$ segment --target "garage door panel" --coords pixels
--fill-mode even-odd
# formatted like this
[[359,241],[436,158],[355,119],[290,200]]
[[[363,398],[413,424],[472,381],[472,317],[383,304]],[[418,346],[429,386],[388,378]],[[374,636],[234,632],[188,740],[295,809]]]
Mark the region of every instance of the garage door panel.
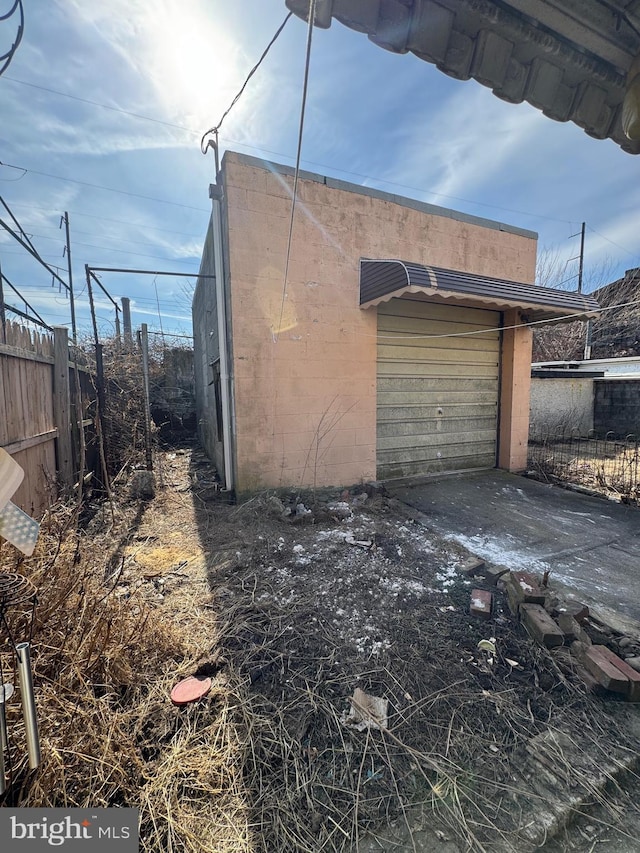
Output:
[[435,416],[438,408],[445,406],[482,405],[491,405],[495,407],[495,401],[493,391],[475,391],[419,392],[413,392],[411,404],[406,404],[406,396],[401,393],[385,392],[378,394],[378,405],[379,417],[383,417],[383,410],[387,409],[402,408],[429,409],[430,413],[425,411],[424,416],[429,418],[429,415]]
[[422,449],[420,453],[416,453],[415,448],[379,450],[380,464],[387,470],[393,470],[400,473],[389,474],[389,476],[416,476],[416,465],[427,466],[429,473],[438,473],[457,470],[463,470],[474,467],[491,467],[494,463],[494,445],[492,441],[482,444],[462,445],[450,445],[442,449],[434,447]]
[[410,346],[406,345],[398,346],[383,344],[378,349],[379,358],[385,361],[414,362],[426,362],[483,363],[492,363],[497,365],[496,354],[490,350],[473,347],[466,348],[460,347],[452,348],[426,346],[418,344]]
[[[437,320],[450,324],[462,324],[466,323],[479,328],[497,329],[500,325],[500,313],[489,310],[462,307],[430,302],[418,299],[404,298],[400,299],[393,299],[378,307],[378,318],[397,317],[405,317],[410,320],[420,318],[429,321]],[[450,311],[456,312],[454,317]],[[382,323],[387,322],[386,319],[382,319]]]
[[436,430],[430,433],[405,431],[401,433],[378,436],[377,445],[379,450],[407,450],[411,448],[437,448],[444,454],[445,448],[448,453],[457,445],[463,445],[472,447],[476,444],[492,443],[496,440],[492,421],[484,423],[462,423],[455,428],[449,424],[446,429]]
[[484,454],[478,453],[466,456],[459,453],[453,460],[444,458],[417,460],[405,463],[399,462],[392,458],[385,460],[383,456],[379,462],[379,470],[384,472],[384,479],[405,478],[419,476],[425,474],[435,474],[456,471],[464,471],[492,467],[494,463],[494,453],[492,449]]
[[378,400],[380,404],[403,402],[407,403],[407,391],[412,394],[416,402],[420,402],[420,395],[431,395],[425,400],[473,401],[473,395],[479,394],[484,399],[488,395],[491,399],[495,399],[495,381],[493,377],[483,380],[477,378],[469,379],[458,377],[450,380],[444,388],[440,385],[436,387],[432,381],[424,377],[386,377],[378,375]]
[[388,428],[389,424],[400,426],[404,423],[421,424],[434,426],[427,431],[432,432],[442,428],[446,424],[456,425],[463,421],[474,422],[489,419],[495,427],[496,411],[495,405],[491,400],[484,403],[470,403],[450,404],[444,408],[437,406],[395,406],[378,408],[378,421],[379,435],[382,428]]
[[[499,362],[499,334],[492,331],[479,335],[469,335],[469,331],[499,328],[501,316],[496,312],[394,298],[378,308],[378,423],[377,440],[378,476],[382,479],[494,466],[496,450]],[[454,334],[464,333],[456,337],[434,338],[429,335]],[[396,335],[392,340],[385,336],[385,332]]]
[[378,332],[382,340],[400,338],[409,340],[422,337],[427,344],[433,338],[439,343],[448,343],[455,344],[459,336],[468,335],[470,341],[494,341],[500,337],[500,333],[489,331],[484,323],[443,323],[439,321],[423,320],[404,317],[384,317],[385,322],[378,325]]
[[480,379],[498,379],[498,364],[481,365],[474,361],[462,361],[453,363],[411,362],[399,362],[378,362],[378,374],[382,376],[413,377],[417,378],[426,377],[448,381],[452,378],[465,378],[472,377]]

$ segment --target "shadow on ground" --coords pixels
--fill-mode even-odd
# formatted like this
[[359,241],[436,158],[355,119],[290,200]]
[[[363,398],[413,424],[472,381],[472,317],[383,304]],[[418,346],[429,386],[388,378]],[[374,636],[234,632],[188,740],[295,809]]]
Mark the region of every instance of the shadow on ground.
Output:
[[[491,622],[470,619],[468,613],[470,585],[459,570],[469,552],[442,532],[430,531],[408,519],[385,496],[358,489],[326,496],[317,505],[305,494],[262,494],[237,507],[220,488],[217,476],[200,447],[189,447],[188,476],[210,593],[207,605],[217,617],[210,658],[217,673],[224,673],[236,701],[228,725],[234,725],[248,815],[249,836],[232,849],[246,852],[386,850],[497,851],[567,850],[585,853],[612,839],[624,853],[636,842],[630,829],[639,820],[637,802],[619,786],[621,767],[635,780],[638,710],[615,700],[605,702],[587,695],[581,682],[563,673],[549,652],[534,645],[498,595]],[[386,729],[349,726],[350,701],[356,688],[389,701]],[[479,640],[494,637],[498,653],[490,655],[478,648]],[[617,826],[623,808],[626,824]]]

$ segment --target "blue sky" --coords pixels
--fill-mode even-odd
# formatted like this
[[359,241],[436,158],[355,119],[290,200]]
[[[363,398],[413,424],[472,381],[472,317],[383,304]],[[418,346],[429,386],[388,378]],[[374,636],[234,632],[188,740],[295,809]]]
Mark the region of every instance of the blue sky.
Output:
[[[23,41],[0,82],[0,162],[21,168],[0,167],[0,191],[45,259],[65,269],[60,214],[69,210],[80,332],[90,332],[83,264],[167,270],[195,275],[190,279],[104,275],[102,281],[113,297],[131,296],[134,326],[146,321],[153,331],[191,333],[189,287],[194,283],[209,215],[208,184],[213,178],[213,157],[199,152],[201,132],[216,123],[287,12],[283,0],[101,0],[24,0],[26,25]],[[555,253],[563,276],[574,275],[579,240],[570,238],[587,221],[585,282],[600,285],[603,265],[612,279],[640,263],[640,158],[624,153],[613,142],[592,140],[575,125],[552,122],[530,106],[505,104],[475,81],[457,82],[411,55],[393,56],[361,35],[336,23],[328,30],[315,30],[302,161],[303,168],[538,231],[540,251]],[[293,18],[223,126],[221,146],[291,164],[295,159],[306,33],[305,23]],[[0,234],[0,260],[3,272],[50,324],[69,324],[69,305],[49,277],[9,236]],[[113,310],[105,298],[98,296],[99,323],[104,335],[113,330]],[[13,22],[0,22],[0,48],[14,38]],[[155,121],[131,117],[117,110],[135,113]],[[0,0],[0,15],[13,3]],[[70,99],[34,86],[68,94]],[[85,101],[111,106],[111,111]]]

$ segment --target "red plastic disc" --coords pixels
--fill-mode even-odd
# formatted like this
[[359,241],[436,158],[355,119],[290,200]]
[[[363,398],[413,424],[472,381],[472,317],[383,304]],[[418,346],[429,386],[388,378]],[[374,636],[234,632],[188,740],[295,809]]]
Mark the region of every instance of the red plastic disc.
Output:
[[185,705],[197,701],[205,696],[211,688],[212,684],[211,678],[207,677],[191,676],[181,681],[174,686],[171,692],[171,701],[176,705]]

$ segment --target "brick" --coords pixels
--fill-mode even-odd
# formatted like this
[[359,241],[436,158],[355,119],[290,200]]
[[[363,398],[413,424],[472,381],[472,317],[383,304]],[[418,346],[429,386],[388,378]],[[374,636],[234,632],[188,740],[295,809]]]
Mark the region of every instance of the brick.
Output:
[[589,608],[588,606],[578,602],[566,602],[559,608],[559,612],[568,614],[578,622],[581,623],[589,616]]
[[507,579],[507,586],[513,586],[516,599],[520,602],[543,605],[545,601],[546,595],[545,591],[540,588],[538,581],[532,574],[525,572],[511,572]]
[[564,634],[558,626],[541,605],[530,603],[522,603],[520,606],[520,613],[523,623],[533,638],[541,644],[549,648],[564,645]]
[[609,650],[603,646],[591,646],[585,653],[582,660],[587,669],[592,673],[599,683],[609,691],[628,696],[630,692],[630,682],[627,676],[610,661],[608,654]]
[[571,643],[570,648],[571,654],[575,656],[577,659],[582,660],[588,649],[591,645],[591,642],[585,643],[580,640],[575,640]]
[[591,641],[586,633],[575,619],[570,614],[560,612],[556,620],[558,625],[563,632],[567,643],[571,643],[576,640],[584,643],[586,638],[586,645],[590,645]]
[[471,596],[470,613],[484,618],[491,618],[493,597],[492,593],[486,590],[478,589],[472,589]]
[[574,646],[580,645],[577,641],[572,644],[571,651],[565,647],[561,647],[551,650],[551,653],[558,664],[565,673],[569,675],[575,675],[579,677],[589,691],[599,695],[604,694],[604,690],[594,677],[580,661],[587,647],[582,647],[574,653]]
[[485,565],[482,570],[482,574],[487,582],[492,585],[497,585],[499,580],[509,573],[509,570],[503,567],[497,566],[491,566]]
[[469,577],[473,577],[479,574],[484,574],[485,562],[475,557],[470,557],[461,565],[460,570],[461,572]]
[[556,620],[559,627],[563,632],[566,642],[570,644],[578,639],[577,629],[579,628],[578,623],[569,615],[565,613],[560,613]]
[[513,585],[507,584],[505,588],[506,589],[508,606],[511,612],[515,617],[519,616],[519,610],[521,601],[519,600],[517,591]]
[[629,682],[629,691],[627,697],[631,702],[640,702],[640,674],[628,664],[605,646],[595,646],[594,648],[627,678]]

